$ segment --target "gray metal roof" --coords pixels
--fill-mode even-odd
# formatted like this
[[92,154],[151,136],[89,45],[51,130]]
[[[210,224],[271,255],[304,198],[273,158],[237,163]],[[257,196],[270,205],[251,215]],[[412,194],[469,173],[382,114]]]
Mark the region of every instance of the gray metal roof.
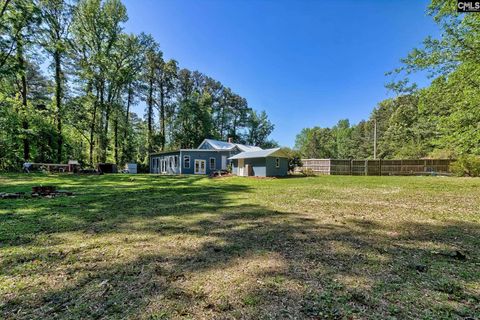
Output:
[[148,155],[153,156],[162,155],[178,153],[186,151],[187,152],[225,152],[230,150],[228,149],[217,150],[215,149],[179,149],[175,150],[167,151],[151,153]]
[[231,143],[223,141],[216,140],[210,139],[206,139],[200,144],[199,149],[204,142],[208,142],[214,149],[219,150],[229,150],[234,148],[237,147],[242,151],[255,151],[262,150],[260,147],[252,146],[245,145],[236,143]]
[[256,151],[252,151],[242,152],[229,158],[231,160],[236,159],[257,158],[263,158],[271,156],[282,157],[286,158],[287,156],[279,149],[281,148],[275,148],[271,149],[268,149]]

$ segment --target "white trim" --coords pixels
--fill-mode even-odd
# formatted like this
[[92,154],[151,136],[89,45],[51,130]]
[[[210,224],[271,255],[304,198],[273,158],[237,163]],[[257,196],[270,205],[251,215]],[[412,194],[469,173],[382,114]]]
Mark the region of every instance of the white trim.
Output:
[[[216,168],[216,158],[214,157],[210,157],[209,160],[209,166],[210,170],[215,170]],[[213,168],[212,165],[212,158],[213,160]]]
[[166,158],[162,158],[160,161],[161,167],[160,165],[161,169],[161,173],[164,174],[167,172],[167,160]]
[[[201,144],[197,147],[197,149],[201,149],[202,147],[205,143],[207,143],[211,146],[210,147],[216,150],[210,143],[208,143],[207,139],[204,139]],[[202,149],[203,150],[210,150],[208,149]]]
[[239,176],[245,176],[245,166],[244,159],[238,159],[238,163],[237,174]]
[[[183,161],[182,166],[183,168],[190,169],[191,165],[190,161],[191,163],[191,160],[190,155],[184,155],[183,157]],[[188,166],[185,166],[185,161],[187,157],[188,159]]]
[[273,157],[284,158],[288,158],[288,154],[287,156],[280,148],[275,148],[271,149],[267,149],[258,151],[254,151],[242,152],[233,156],[229,158],[230,160],[244,158],[244,159],[251,158],[260,158]]
[[226,170],[227,168],[227,157],[226,155],[222,155],[221,158],[221,168],[222,170]]

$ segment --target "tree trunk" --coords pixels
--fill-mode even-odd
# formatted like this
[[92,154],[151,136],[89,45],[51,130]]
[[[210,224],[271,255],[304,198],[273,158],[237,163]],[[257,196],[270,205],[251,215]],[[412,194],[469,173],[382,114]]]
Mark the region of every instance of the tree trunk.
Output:
[[224,130],[225,114],[225,107],[222,106],[221,111],[221,115],[220,132],[220,139],[223,140],[224,138]]
[[165,117],[166,117],[165,113],[164,96],[164,92],[163,85],[161,85],[160,88],[160,114],[161,134],[161,150],[164,151],[166,140],[165,136],[166,132],[165,125]]
[[20,87],[21,94],[23,111],[22,120],[22,128],[24,132],[23,145],[23,157],[25,161],[30,160],[30,143],[28,135],[29,124],[27,118],[28,114],[27,105],[27,90],[26,69],[24,56],[23,45],[23,41],[22,37],[21,32],[18,32],[18,36],[16,40],[17,44],[17,60],[21,76],[20,75],[21,89]]
[[100,93],[100,103],[102,116],[101,118],[102,122],[99,128],[100,132],[99,133],[99,141],[100,151],[99,158],[100,162],[105,163],[107,159],[107,149],[108,141],[107,143],[108,126],[110,109],[109,106],[109,102],[111,93],[109,91],[106,104],[105,101],[105,81],[102,81],[102,85]]
[[114,124],[114,154],[115,164],[119,165],[118,156],[118,115],[115,115]]
[[[92,167],[94,166],[93,159],[93,154],[95,143],[94,137],[95,129],[96,118],[98,102],[98,91],[97,93],[97,97],[95,101],[93,106],[92,117],[92,121],[90,127],[90,139],[89,144],[90,142],[89,155],[89,162]],[[91,90],[90,88],[89,91]]]
[[153,152],[153,144],[152,140],[153,136],[153,79],[151,78],[150,77],[149,84],[147,103],[147,115],[148,141],[147,146],[148,144],[148,151],[149,153]]
[[62,100],[63,96],[62,87],[62,80],[61,59],[61,55],[58,49],[54,53],[55,69],[55,87],[56,107],[56,111],[57,133],[58,134],[57,141],[57,162],[60,163],[62,162],[63,134],[62,136]]
[[127,105],[125,118],[125,122],[124,139],[122,146],[122,162],[126,162],[127,161],[126,156],[126,150],[128,145],[127,141],[128,137],[129,119],[130,105],[131,107],[133,93],[131,88],[131,84],[130,83],[128,88]]

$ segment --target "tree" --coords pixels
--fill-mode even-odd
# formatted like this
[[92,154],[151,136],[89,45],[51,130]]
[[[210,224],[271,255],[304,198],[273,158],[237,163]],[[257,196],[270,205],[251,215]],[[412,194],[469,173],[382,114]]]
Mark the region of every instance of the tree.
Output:
[[340,159],[348,159],[352,158],[352,151],[354,147],[352,141],[352,132],[353,128],[350,127],[350,123],[348,119],[339,120],[337,124],[332,128],[332,134],[335,141],[334,143],[335,145],[334,157]]
[[273,132],[274,128],[273,123],[269,120],[267,115],[265,111],[259,113],[255,110],[251,110],[247,118],[246,125],[247,132],[245,136],[244,142],[249,145],[264,147],[272,143],[268,139],[269,135]]
[[[7,19],[11,25],[10,29],[11,33],[8,37],[12,43],[10,48],[15,48],[15,58],[12,64],[12,68],[17,76],[18,91],[21,97],[21,107],[19,111],[22,119],[23,152],[23,159],[26,161],[30,160],[30,136],[28,116],[31,111],[28,104],[27,66],[26,55],[27,48],[32,45],[31,37],[34,33],[38,19],[38,12],[32,1],[26,0],[18,0],[13,3],[10,13]],[[6,59],[11,55],[7,52]]]
[[80,67],[76,75],[86,83],[87,94],[94,94],[95,99],[91,111],[90,139],[90,163],[93,164],[93,153],[95,145],[95,134],[98,134],[97,139],[100,145],[98,156],[99,162],[105,162],[107,157],[108,139],[108,127],[112,103],[115,89],[111,76],[114,69],[110,57],[118,45],[122,29],[121,24],[127,20],[126,7],[118,0],[107,0],[103,2],[99,0],[82,0],[78,4],[74,14],[72,29],[74,47],[77,59],[76,64]]
[[302,167],[303,165],[302,161],[301,160],[302,156],[300,152],[297,150],[292,149],[284,147],[284,148],[280,149],[288,156],[288,172],[293,173],[295,168],[298,167]]
[[[250,112],[246,99],[226,88],[218,81],[198,71],[178,70],[178,63],[173,59],[166,61],[158,45],[151,35],[142,34],[126,34],[122,27],[127,18],[125,6],[118,0],[0,0],[0,170],[18,170],[22,161],[62,162],[68,159],[75,159],[93,166],[98,162],[112,161],[120,165],[128,161],[139,161],[146,165],[148,152],[180,147],[195,147],[206,137],[221,138],[234,137],[238,140],[246,135]],[[252,126],[251,138],[265,146],[275,144],[268,140],[271,124],[265,114],[255,113],[260,120]],[[131,110],[141,99],[146,102],[145,114],[140,117]],[[44,74],[41,67],[46,61],[51,67]],[[36,57],[47,58],[45,62]]]
[[201,92],[198,74],[196,78],[192,72],[186,69],[181,69],[178,75],[178,87],[177,100],[179,105],[178,113],[176,119],[174,138],[175,144],[182,148],[193,148],[200,144],[203,139],[212,135],[213,128],[212,113],[211,107],[212,103],[212,99],[210,95],[207,91]]
[[158,68],[157,73],[158,89],[160,98],[159,99],[159,109],[161,145],[160,147],[162,151],[165,150],[166,144],[167,131],[166,129],[167,125],[167,121],[171,120],[169,116],[171,114],[171,110],[169,113],[168,107],[172,105],[171,99],[172,99],[175,92],[175,88],[177,76],[178,68],[176,60],[170,60],[166,62],[162,59]]
[[64,97],[65,81],[65,75],[63,71],[63,65],[67,54],[69,37],[69,26],[71,21],[73,6],[63,0],[40,0],[41,15],[44,25],[42,29],[42,34],[41,45],[52,58],[52,65],[54,70],[55,90],[54,98],[56,107],[55,118],[57,129],[57,161],[59,164],[62,160],[63,134],[62,130],[63,116],[63,112],[62,105]]
[[304,158],[331,158],[335,157],[335,150],[334,152],[335,144],[331,129],[327,128],[313,127],[315,128],[305,128],[296,136],[295,149],[299,150]]

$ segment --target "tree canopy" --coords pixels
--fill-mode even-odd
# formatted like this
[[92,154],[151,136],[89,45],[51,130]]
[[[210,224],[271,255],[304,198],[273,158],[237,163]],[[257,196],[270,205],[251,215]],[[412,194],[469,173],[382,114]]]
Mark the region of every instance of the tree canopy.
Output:
[[[304,157],[333,158],[373,158],[373,145],[374,123],[377,123],[377,135],[378,157],[387,159],[428,157],[443,158],[457,157],[465,155],[480,155],[480,57],[478,53],[480,49],[480,16],[476,14],[460,14],[456,12],[456,1],[432,0],[427,10],[442,31],[439,39],[427,37],[420,48],[414,48],[401,62],[401,66],[388,74],[399,80],[388,83],[387,88],[393,91],[397,96],[378,103],[368,119],[350,127],[340,122],[332,128],[307,128],[297,135],[296,146]],[[418,71],[426,71],[433,81],[428,87],[420,89],[409,81],[409,75]]]
[[[110,162],[121,164],[128,162],[147,163],[147,153],[183,147],[194,147],[205,138],[225,139],[230,136],[239,142],[268,146],[276,144],[268,138],[274,127],[265,112],[257,112],[249,106],[247,100],[216,80],[200,72],[180,68],[178,61],[165,59],[160,46],[150,34],[127,34],[122,27],[128,18],[126,7],[118,0],[0,0],[0,170],[19,170],[23,161],[59,163],[75,159],[93,167],[97,162]],[[145,105],[145,114],[139,115],[132,112],[135,105]]]

